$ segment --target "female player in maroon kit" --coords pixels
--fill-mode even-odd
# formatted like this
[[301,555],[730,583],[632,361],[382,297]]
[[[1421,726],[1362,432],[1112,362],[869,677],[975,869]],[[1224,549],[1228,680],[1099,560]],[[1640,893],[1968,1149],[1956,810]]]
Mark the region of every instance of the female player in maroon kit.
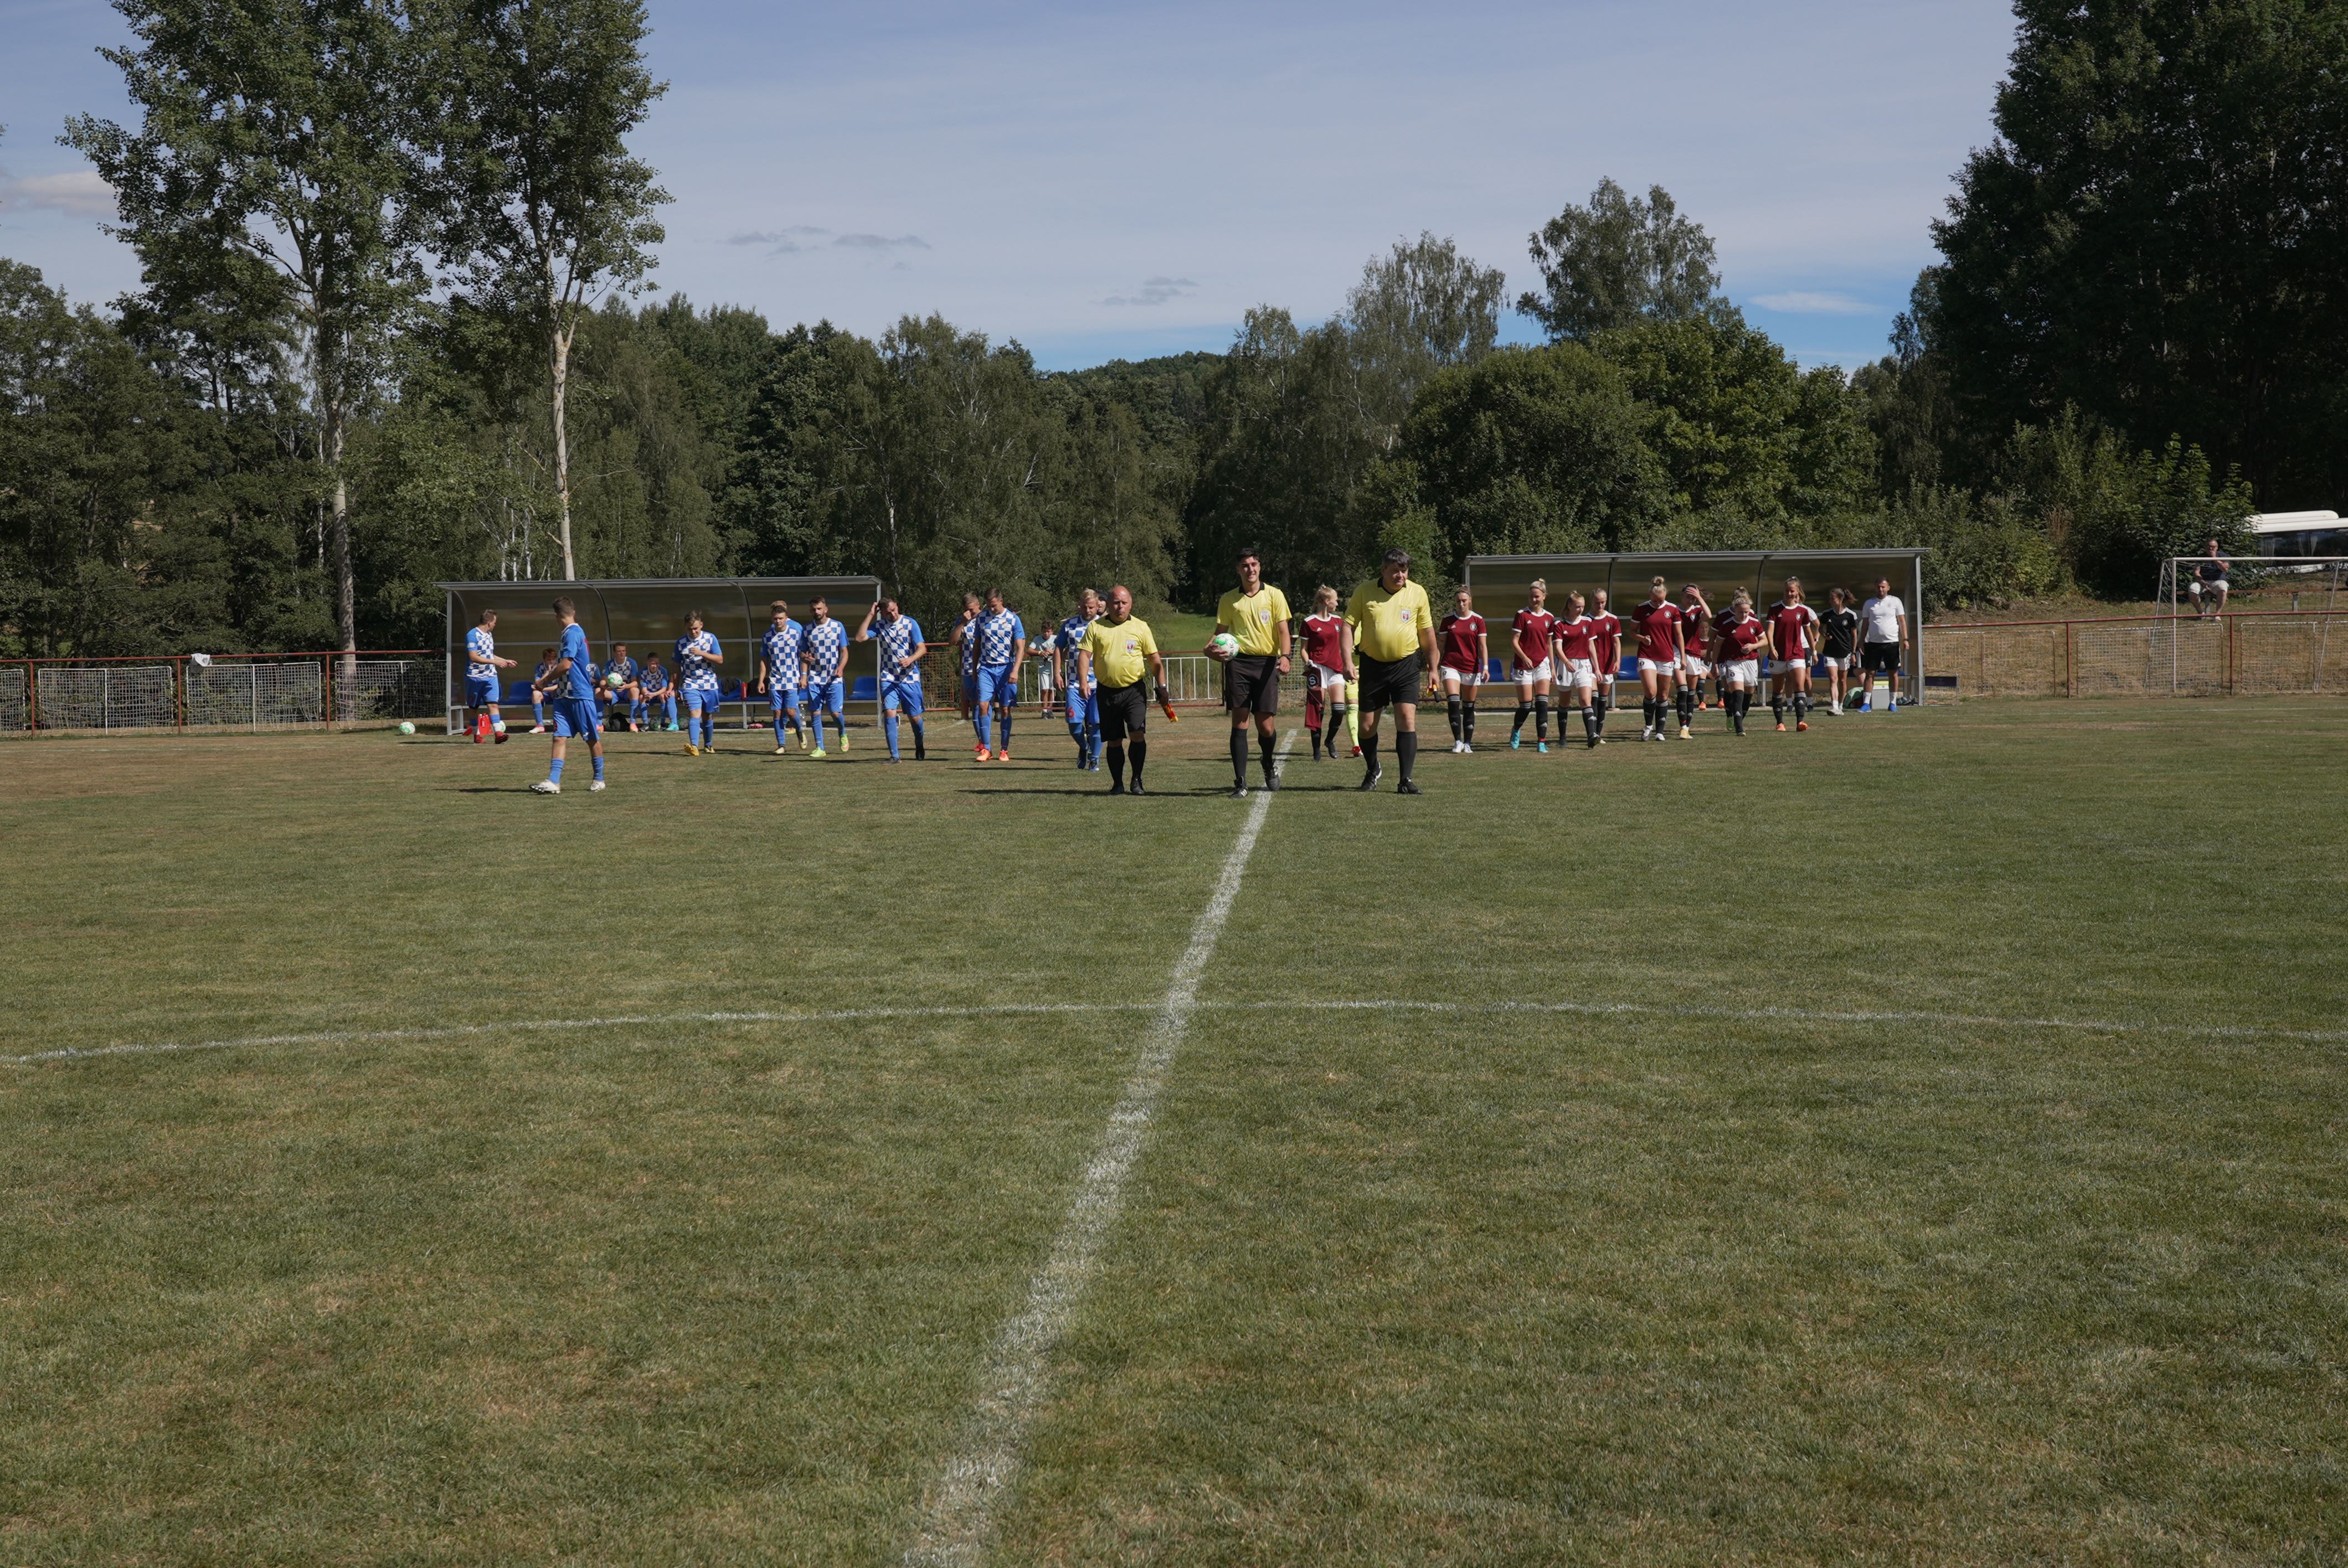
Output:
[[1542,579],[1529,584],[1529,606],[1516,612],[1512,620],[1512,671],[1519,692],[1509,743],[1512,750],[1520,747],[1521,732],[1529,713],[1536,715],[1537,750],[1546,754],[1550,696],[1554,676],[1552,644],[1559,618],[1545,608],[1546,584]]
[[1339,610],[1338,593],[1334,588],[1324,585],[1315,590],[1313,611],[1303,618],[1303,650],[1306,660],[1306,723],[1313,740],[1314,762],[1322,760],[1324,728],[1328,759],[1336,758],[1338,739],[1344,733],[1345,694],[1353,666],[1351,630]]
[[1737,735],[1745,734],[1745,720],[1759,681],[1758,661],[1766,641],[1766,630],[1752,611],[1750,594],[1740,587],[1726,610],[1714,619],[1712,657],[1722,685],[1723,702]]
[[1588,614],[1591,624],[1591,644],[1597,681],[1595,708],[1599,723],[1599,743],[1603,743],[1603,726],[1607,713],[1611,711],[1622,661],[1622,621],[1610,610],[1608,591],[1601,589],[1593,591]]
[[[1597,695],[1605,681],[1600,674],[1601,624],[1584,613],[1584,600],[1580,593],[1568,595],[1569,616],[1557,623],[1554,633],[1559,662],[1559,680],[1579,695],[1587,749],[1602,744],[1602,713],[1597,705]],[[1563,724],[1560,717],[1560,742],[1563,738]]]
[[1447,700],[1455,754],[1472,752],[1476,694],[1488,664],[1488,627],[1484,619],[1473,610],[1471,592],[1463,587],[1455,595],[1455,610],[1442,619],[1436,632],[1439,653],[1439,674]]
[[[1673,708],[1673,695],[1685,654],[1683,611],[1670,601],[1664,578],[1653,578],[1649,598],[1633,610],[1630,618],[1639,636],[1638,662],[1643,695],[1643,741],[1664,741]],[[1680,725],[1680,738],[1693,738],[1685,723]]]
[[1784,599],[1770,607],[1767,642],[1772,671],[1772,709],[1776,717],[1776,731],[1785,731],[1784,708],[1790,694],[1795,711],[1797,731],[1807,731],[1807,715],[1809,708],[1810,664],[1818,650],[1818,616],[1806,602],[1799,579],[1788,578]]

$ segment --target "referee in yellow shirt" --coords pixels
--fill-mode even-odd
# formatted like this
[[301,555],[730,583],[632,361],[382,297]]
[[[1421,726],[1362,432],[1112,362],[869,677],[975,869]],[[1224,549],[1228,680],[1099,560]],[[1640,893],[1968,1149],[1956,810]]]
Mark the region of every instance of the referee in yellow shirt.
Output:
[[1263,584],[1259,552],[1253,546],[1241,548],[1236,560],[1241,586],[1224,593],[1218,603],[1215,635],[1230,634],[1238,647],[1226,655],[1210,641],[1204,651],[1209,658],[1223,663],[1226,704],[1231,720],[1230,752],[1234,775],[1231,798],[1245,797],[1248,754],[1247,728],[1251,714],[1257,733],[1265,791],[1276,791],[1275,726],[1281,676],[1289,671],[1292,649],[1290,608],[1281,589]]
[[[1109,590],[1107,612],[1093,620],[1077,647],[1078,680],[1097,682],[1100,737],[1111,780],[1109,794],[1145,794],[1142,775],[1147,754],[1146,731],[1148,710],[1145,668],[1153,679],[1160,705],[1169,703],[1162,661],[1149,627],[1131,614],[1133,600],[1129,589],[1119,585]],[[1130,786],[1126,783],[1125,765],[1129,749],[1132,769]]]
[[1357,587],[1348,605],[1347,617],[1353,622],[1360,669],[1358,702],[1359,742],[1366,768],[1359,791],[1373,791],[1383,774],[1377,758],[1377,728],[1379,712],[1389,704],[1395,709],[1395,751],[1400,774],[1397,794],[1422,794],[1413,778],[1416,753],[1416,713],[1419,691],[1436,668],[1437,654],[1432,610],[1423,587],[1408,580],[1410,559],[1407,551],[1393,548],[1384,555],[1380,580]]

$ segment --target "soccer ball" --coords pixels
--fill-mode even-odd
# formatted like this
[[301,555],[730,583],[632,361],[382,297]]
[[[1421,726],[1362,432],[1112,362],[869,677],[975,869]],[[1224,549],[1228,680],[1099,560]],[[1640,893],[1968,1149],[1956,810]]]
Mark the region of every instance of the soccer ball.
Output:
[[416,725],[410,721],[401,721],[397,727],[398,733],[403,735],[412,735],[416,733]]
[[1238,652],[1238,644],[1235,637],[1229,632],[1216,634],[1210,645],[1219,653],[1227,658],[1233,656]]
[[615,671],[607,673],[605,683],[610,689],[616,690],[624,684],[621,673]]

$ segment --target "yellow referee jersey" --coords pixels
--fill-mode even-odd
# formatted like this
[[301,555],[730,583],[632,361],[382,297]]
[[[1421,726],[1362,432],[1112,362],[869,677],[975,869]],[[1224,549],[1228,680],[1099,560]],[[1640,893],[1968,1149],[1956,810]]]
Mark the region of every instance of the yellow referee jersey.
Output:
[[1151,629],[1138,618],[1129,618],[1122,623],[1112,624],[1106,616],[1094,620],[1080,643],[1080,649],[1090,655],[1094,677],[1102,687],[1119,688],[1130,686],[1143,679],[1147,670],[1147,656],[1159,651]]
[[1392,662],[1421,651],[1421,631],[1431,631],[1434,624],[1429,600],[1423,587],[1415,581],[1406,581],[1400,589],[1389,592],[1379,579],[1358,586],[1347,606],[1347,617],[1354,625],[1357,653],[1383,662]]
[[1278,652],[1276,630],[1289,621],[1292,613],[1281,589],[1262,584],[1252,596],[1234,588],[1221,595],[1217,607],[1217,627],[1233,636],[1241,655],[1270,655]]

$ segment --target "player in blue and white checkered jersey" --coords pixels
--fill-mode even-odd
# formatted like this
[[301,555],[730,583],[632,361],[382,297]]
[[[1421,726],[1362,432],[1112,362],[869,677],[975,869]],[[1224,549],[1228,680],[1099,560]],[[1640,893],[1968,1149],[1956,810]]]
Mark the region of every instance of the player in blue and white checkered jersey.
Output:
[[[705,630],[703,615],[697,610],[688,613],[686,633],[675,642],[676,683],[685,700],[687,754],[709,754],[714,753],[715,724],[719,707],[720,686],[716,666],[722,662],[722,650],[717,639]],[[695,718],[699,718],[699,744],[695,744]]]
[[761,640],[762,664],[758,680],[759,690],[769,696],[778,756],[788,752],[785,726],[799,736],[804,750],[808,744],[800,723],[799,691],[803,676],[804,629],[790,617],[787,601],[777,600],[770,604],[771,625]]
[[[625,643],[615,643],[610,660],[596,672],[599,689],[605,704],[603,725],[607,731],[614,727],[615,712],[623,702],[627,703],[627,722],[633,729],[638,705],[639,666],[628,654]],[[618,684],[613,684],[611,676],[619,675]]]
[[[995,760],[1007,760],[1013,716],[1017,699],[1017,677],[1027,650],[1025,629],[1019,616],[1006,609],[1001,589],[989,590],[986,609],[972,623],[966,637],[975,641],[975,718],[978,733],[978,760],[987,760],[991,744],[995,747]],[[999,746],[990,734],[990,713],[1000,726]]]
[[1077,654],[1085,634],[1102,611],[1103,603],[1097,592],[1087,588],[1080,594],[1078,613],[1061,621],[1048,645],[1058,671],[1066,723],[1078,749],[1077,767],[1097,772],[1099,766],[1099,715],[1097,682],[1084,681]]
[[471,723],[477,743],[493,738],[498,744],[508,739],[499,706],[499,670],[513,668],[516,661],[496,655],[494,631],[497,617],[495,610],[483,610],[478,624],[467,632],[467,667],[466,699],[468,707],[480,711]]
[[811,620],[805,630],[806,696],[815,744],[811,755],[826,756],[824,714],[829,710],[837,726],[839,749],[844,753],[850,750],[844,717],[844,666],[850,636],[843,623],[830,618],[827,601],[819,597],[810,601]]
[[878,683],[891,764],[900,763],[900,712],[910,718],[913,731],[915,760],[925,760],[924,712],[920,661],[927,647],[920,623],[901,613],[895,599],[884,599],[870,609],[855,637],[858,641],[877,641]]

